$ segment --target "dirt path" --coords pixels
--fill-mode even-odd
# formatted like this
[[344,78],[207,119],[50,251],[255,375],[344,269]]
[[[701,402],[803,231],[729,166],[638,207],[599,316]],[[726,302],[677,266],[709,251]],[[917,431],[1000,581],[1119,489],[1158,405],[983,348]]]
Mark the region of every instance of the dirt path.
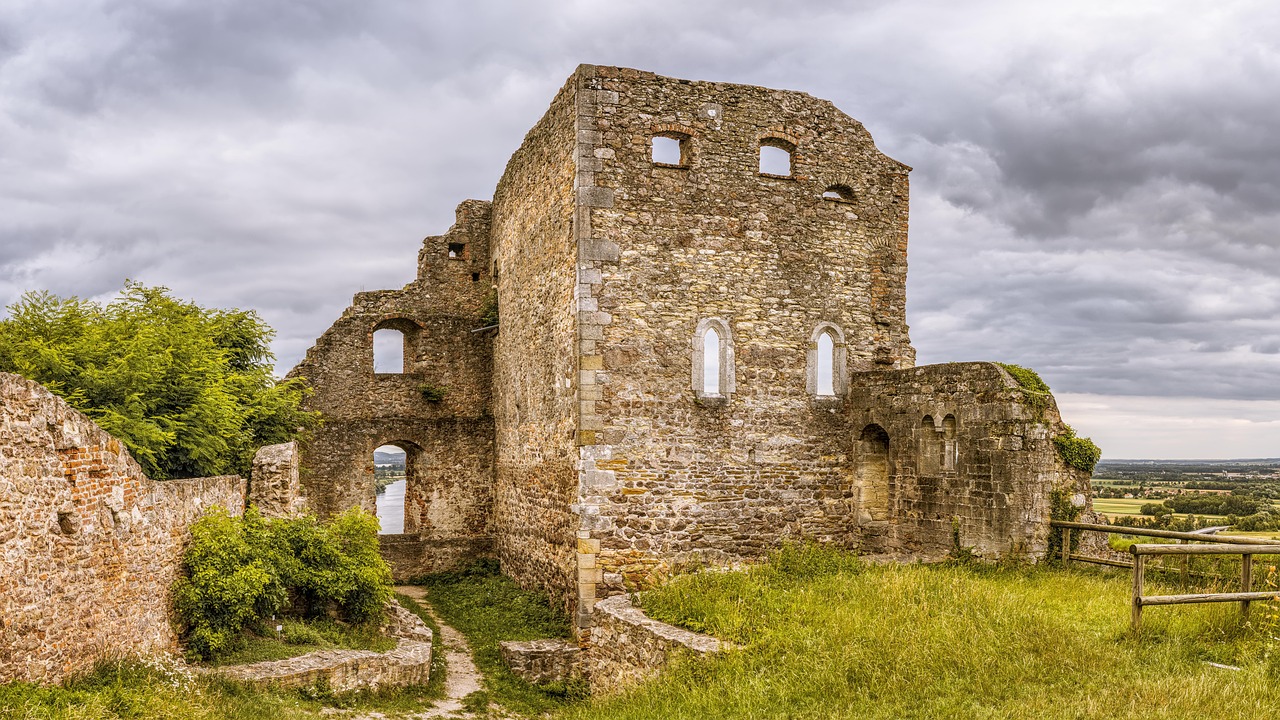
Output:
[[447,665],[444,698],[436,702],[433,707],[413,717],[419,718],[474,718],[473,714],[464,710],[462,700],[468,695],[481,689],[482,676],[472,659],[471,651],[463,635],[443,622],[426,601],[424,588],[416,586],[398,586],[394,590],[419,602],[428,611],[439,626],[441,637],[437,639],[434,652],[444,651]]

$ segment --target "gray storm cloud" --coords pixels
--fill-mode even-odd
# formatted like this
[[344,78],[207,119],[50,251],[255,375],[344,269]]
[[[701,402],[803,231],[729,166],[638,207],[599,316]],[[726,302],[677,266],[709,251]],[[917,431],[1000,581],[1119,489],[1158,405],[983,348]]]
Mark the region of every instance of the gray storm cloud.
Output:
[[307,3],[107,1],[92,3],[23,0],[0,6],[0,303],[37,288],[90,297],[111,294],[128,278],[165,286],[205,304],[256,308],[276,329],[281,371],[292,365],[358,291],[409,282],[419,241],[448,228],[457,201],[489,197],[508,157],[578,62],[635,66],[669,75],[799,89],[830,100],[868,126],[883,151],[913,166],[908,321],[922,362],[995,358],[1037,367],[1058,391],[1081,394],[1280,401],[1280,134],[1280,11],[1267,2],[1188,3],[837,2],[808,7],[776,2],[636,3],[311,2]]

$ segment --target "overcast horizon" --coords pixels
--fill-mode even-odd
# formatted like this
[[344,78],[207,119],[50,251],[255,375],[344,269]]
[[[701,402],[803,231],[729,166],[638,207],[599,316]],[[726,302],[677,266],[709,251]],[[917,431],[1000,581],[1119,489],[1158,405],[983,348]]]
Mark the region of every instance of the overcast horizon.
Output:
[[579,62],[621,65],[681,77],[809,91],[863,122],[882,151],[912,167],[907,317],[919,364],[992,359],[1035,368],[1052,385],[1066,421],[1102,446],[1104,458],[1244,458],[1280,456],[1280,7],[1267,2],[972,2],[828,2],[813,6],[759,1],[688,3],[525,2],[221,2],[12,0],[0,7],[0,306],[33,289],[106,300],[130,278],[208,306],[254,308],[279,333],[273,345],[282,374],[342,312],[357,291],[400,287],[413,279],[421,238],[444,233],[462,199],[488,199],[510,155]]

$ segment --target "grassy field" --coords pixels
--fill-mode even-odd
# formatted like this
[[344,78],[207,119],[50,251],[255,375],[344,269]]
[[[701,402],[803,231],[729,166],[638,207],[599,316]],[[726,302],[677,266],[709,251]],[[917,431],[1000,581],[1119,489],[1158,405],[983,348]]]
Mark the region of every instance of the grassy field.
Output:
[[[561,716],[583,720],[697,718],[1017,718],[1249,719],[1280,716],[1280,670],[1268,634],[1276,634],[1275,611],[1256,607],[1253,626],[1242,625],[1233,607],[1191,606],[1148,610],[1141,636],[1128,632],[1128,575],[1040,568],[901,565],[863,567],[855,560],[822,552],[792,551],[792,559],[743,572],[699,574],[682,578],[642,598],[651,614],[738,643],[739,649],[703,663],[680,663],[664,676],[625,695],[566,710]],[[1209,661],[1241,668],[1230,671],[1213,667]]]
[[[1188,606],[1148,609],[1140,636],[1128,632],[1129,575],[1040,567],[993,567],[962,564],[870,566],[845,553],[789,547],[766,564],[740,572],[706,572],[681,578],[640,598],[651,615],[732,641],[738,648],[706,661],[679,660],[659,678],[618,697],[582,700],[579,687],[540,689],[520,682],[498,664],[497,640],[565,635],[567,621],[489,567],[428,579],[428,597],[447,621],[467,634],[486,678],[485,688],[467,703],[478,711],[495,702],[503,717],[552,717],[560,720],[774,718],[915,718],[1216,720],[1280,718],[1280,606],[1257,602],[1248,625],[1231,606]],[[111,664],[60,689],[0,684],[0,717],[96,720],[111,718],[292,719],[334,717],[332,707],[407,718],[439,694],[440,672],[428,688],[340,697],[316,693],[264,693],[155,664]],[[1169,591],[1159,578],[1150,578],[1149,593]],[[1276,574],[1267,571],[1263,582],[1276,583]]]
[[[1107,515],[1141,515],[1140,508],[1145,504],[1159,504],[1161,500],[1146,498],[1094,498],[1093,506],[1096,511]],[[1222,516],[1208,515],[1196,515],[1200,517],[1211,519],[1226,519]],[[1175,513],[1174,517],[1181,518],[1187,515]]]

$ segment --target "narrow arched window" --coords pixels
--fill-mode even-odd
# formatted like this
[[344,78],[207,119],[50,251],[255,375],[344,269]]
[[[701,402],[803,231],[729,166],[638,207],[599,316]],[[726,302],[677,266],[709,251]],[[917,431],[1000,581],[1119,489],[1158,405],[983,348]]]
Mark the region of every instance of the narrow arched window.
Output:
[[725,400],[734,392],[734,354],[732,337],[728,324],[720,318],[707,318],[700,321],[695,330],[693,341],[692,386],[699,400]]
[[816,387],[818,395],[835,395],[833,370],[834,352],[834,342],[830,333],[822,333],[818,338],[816,376]]
[[840,327],[828,322],[818,324],[811,336],[807,356],[806,388],[808,393],[819,398],[828,398],[844,396],[847,388],[847,352],[845,339]]
[[703,378],[703,392],[708,395],[720,395],[720,353],[721,345],[719,333],[713,328],[709,328],[704,336],[703,341],[704,373]]

